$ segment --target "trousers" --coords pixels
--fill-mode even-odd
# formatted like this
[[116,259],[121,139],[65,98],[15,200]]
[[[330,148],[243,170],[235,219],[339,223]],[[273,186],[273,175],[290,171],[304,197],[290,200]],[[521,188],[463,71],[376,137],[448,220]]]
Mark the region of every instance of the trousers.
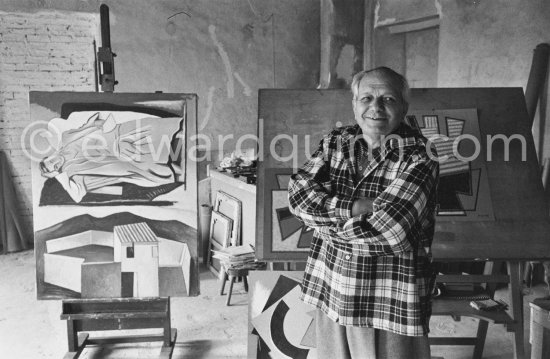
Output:
[[318,359],[415,359],[431,359],[429,342],[427,336],[412,337],[397,334],[383,330],[371,328],[344,326],[340,325],[327,317],[325,313],[318,309],[316,311],[316,336]]

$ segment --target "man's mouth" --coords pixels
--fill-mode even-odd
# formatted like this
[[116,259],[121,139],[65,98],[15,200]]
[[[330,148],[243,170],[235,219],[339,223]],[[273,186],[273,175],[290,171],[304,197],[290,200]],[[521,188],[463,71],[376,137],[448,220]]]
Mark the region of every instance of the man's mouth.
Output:
[[364,119],[367,119],[375,121],[386,121],[387,119],[387,117],[377,117],[367,116],[363,116]]

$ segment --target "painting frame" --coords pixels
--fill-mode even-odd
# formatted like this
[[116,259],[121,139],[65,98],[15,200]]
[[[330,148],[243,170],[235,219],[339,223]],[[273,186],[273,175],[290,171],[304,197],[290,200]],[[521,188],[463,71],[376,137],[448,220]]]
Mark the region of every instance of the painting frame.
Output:
[[[155,132],[168,137],[167,147],[157,153],[169,153],[169,157],[159,157],[168,159],[165,166],[172,172],[171,179],[175,185],[169,184],[159,192],[155,186],[148,189],[139,184],[127,187],[127,182],[107,184],[112,187],[123,187],[120,191],[104,190],[87,192],[104,199],[78,202],[71,196],[68,203],[52,203],[41,199],[46,179],[41,175],[39,164],[44,157],[36,157],[31,138],[25,138],[25,147],[31,151],[31,173],[37,285],[36,295],[38,299],[88,298],[121,297],[120,273],[112,282],[120,287],[109,291],[97,291],[102,284],[98,282],[90,287],[86,282],[107,270],[99,267],[113,262],[113,227],[119,225],[146,223],[158,238],[159,248],[151,253],[160,253],[158,261],[159,271],[158,287],[158,296],[195,296],[200,293],[198,271],[198,168],[196,163],[187,160],[188,154],[197,147],[196,138],[189,136],[197,131],[197,96],[193,94],[155,93],[127,93],[51,92],[31,91],[29,96],[31,123],[38,134],[51,132],[52,118],[64,125],[59,132],[61,147],[65,146],[65,138],[61,134],[74,134],[83,129],[94,127],[106,136],[115,130],[119,139],[126,134],[128,139],[134,134],[142,134],[135,139],[155,144]],[[50,278],[58,271],[63,272],[66,263],[72,263],[78,271],[71,286],[64,287],[46,282],[46,270]],[[123,125],[143,119],[151,121],[169,121],[173,124],[180,123],[177,132],[166,132],[164,126],[159,125],[140,128],[136,122],[135,131],[122,132]],[[100,259],[87,263],[78,263],[86,245],[102,249],[97,254]],[[47,267],[44,257],[49,246],[65,253],[55,253],[53,264]],[[108,198],[117,195],[131,187],[133,191],[125,192],[126,198]],[[137,120],[125,116],[131,113],[141,115]],[[178,172],[173,170],[171,163],[183,168]],[[96,118],[86,117],[85,113],[97,113]],[[141,191],[142,197],[137,200],[132,196],[138,196],[136,189]],[[174,283],[174,277],[178,283],[172,286],[166,283]],[[118,264],[119,272],[125,272]]]
[[231,233],[230,244],[233,246],[237,246],[242,244],[241,232],[242,218],[242,202],[235,197],[230,195],[223,191],[217,191],[213,210],[221,213],[233,220],[233,224]]
[[216,275],[220,275],[222,269],[220,261],[218,259],[213,257],[213,250],[221,250],[230,246],[231,234],[233,223],[232,219],[217,211],[212,211],[210,226],[209,249],[209,256],[208,265],[211,271]]

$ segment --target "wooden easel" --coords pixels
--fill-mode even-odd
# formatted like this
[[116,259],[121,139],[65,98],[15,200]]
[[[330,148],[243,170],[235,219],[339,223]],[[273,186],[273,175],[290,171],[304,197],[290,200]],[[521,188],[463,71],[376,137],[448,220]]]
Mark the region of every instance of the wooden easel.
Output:
[[[457,277],[452,280],[490,283],[507,282],[509,293],[507,313],[482,313],[469,307],[469,301],[458,302],[453,305],[436,300],[433,307],[434,314],[475,317],[481,319],[476,338],[454,338],[454,343],[474,345],[474,358],[481,358],[488,322],[504,324],[513,337],[514,359],[525,358],[523,338],[524,334],[522,284],[521,268],[524,262],[530,260],[542,260],[550,258],[547,235],[550,231],[550,223],[547,217],[548,209],[544,201],[542,183],[522,89],[518,88],[480,88],[450,89],[417,89],[412,91],[411,110],[431,108],[477,108],[481,137],[481,154],[486,153],[486,136],[501,134],[508,137],[519,135],[525,138],[525,158],[521,158],[523,154],[521,140],[511,140],[509,148],[509,158],[506,160],[503,142],[493,144],[492,160],[486,162],[492,204],[495,221],[436,222],[435,234],[432,248],[434,259],[441,262],[460,261],[506,262],[507,275],[502,275],[489,266],[484,275]],[[447,278],[441,281],[452,281]]]
[[[171,327],[170,312],[170,297],[166,298],[118,298],[96,299],[73,299],[63,300],[61,320],[67,320],[68,350],[63,359],[77,359],[88,344],[105,344],[162,341],[163,345],[159,357],[161,359],[171,359],[176,342],[177,330]],[[162,334],[152,335],[138,335],[134,334],[120,335],[96,338],[90,338],[89,332],[95,331],[140,329],[142,328],[163,328]]]

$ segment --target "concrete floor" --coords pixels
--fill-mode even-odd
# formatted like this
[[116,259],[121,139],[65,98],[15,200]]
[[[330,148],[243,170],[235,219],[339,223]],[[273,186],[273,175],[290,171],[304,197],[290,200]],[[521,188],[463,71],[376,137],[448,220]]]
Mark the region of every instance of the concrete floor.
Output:
[[[66,322],[59,319],[61,308],[60,301],[37,301],[35,290],[35,273],[34,256],[32,251],[16,253],[0,256],[0,357],[8,359],[37,359],[62,358],[67,349]],[[245,358],[247,347],[247,297],[241,284],[236,284],[231,307],[225,306],[226,296],[219,296],[219,282],[208,270],[202,270],[200,275],[201,285],[201,296],[193,298],[171,298],[172,326],[178,329],[178,337],[173,359],[188,358]],[[156,358],[159,352],[160,344],[130,344],[91,349],[84,352],[81,358],[93,359],[104,358]],[[483,358],[500,359],[513,358],[511,337],[501,325],[490,325]],[[477,320],[465,317],[459,322],[455,322],[448,318],[434,317],[431,322],[432,335],[458,335],[468,336],[475,335]],[[472,358],[472,347],[447,347],[432,347],[432,355],[452,359]],[[524,300],[526,355],[529,359],[530,347],[528,343],[529,317],[529,302],[534,298],[544,296],[546,286],[536,286],[527,294]],[[497,296],[506,296],[506,290],[501,290]]]

